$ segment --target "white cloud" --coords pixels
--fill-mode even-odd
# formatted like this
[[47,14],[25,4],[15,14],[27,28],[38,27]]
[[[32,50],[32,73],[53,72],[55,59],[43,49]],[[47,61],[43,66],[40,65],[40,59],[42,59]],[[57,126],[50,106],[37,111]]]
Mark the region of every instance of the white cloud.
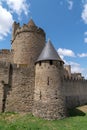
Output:
[[87,24],[87,2],[85,2],[85,4],[83,6],[83,10],[81,16],[81,17],[85,24]]
[[72,10],[73,6],[73,1],[71,0],[67,0],[68,5],[68,9],[71,10]]
[[84,42],[87,43],[87,36],[85,39],[84,37]]
[[2,5],[2,2],[0,0],[0,5]]
[[74,73],[81,73],[85,70],[82,68],[81,68],[80,64],[79,64],[75,62],[71,62],[71,61],[67,63],[70,65],[71,65],[71,72]]
[[9,12],[4,8],[0,5],[0,40],[1,40],[10,33],[10,30],[12,26],[13,20],[13,18],[10,12]]
[[[26,0],[0,0],[0,40],[3,40],[5,36],[7,36],[10,32],[11,27],[12,29],[12,24],[14,20],[13,19],[13,14],[17,14],[19,19],[21,19],[21,14],[23,14],[23,13],[27,16],[29,12],[29,8],[30,4],[27,4]],[[7,8],[3,8],[4,2],[7,6]],[[10,10],[7,10],[8,9]]]
[[[82,67],[81,66],[81,65],[75,62],[71,61],[66,61],[65,56],[74,57],[75,57],[75,55],[73,51],[72,50],[59,48],[58,51],[58,52],[60,56],[63,60],[66,65],[69,64],[67,65],[71,65],[71,72],[74,73],[82,73],[82,74],[86,79],[87,77],[87,69]],[[79,57],[84,56],[86,56],[87,54],[78,54]]]
[[86,32],[83,34],[87,36],[87,32]]
[[0,36],[0,40],[3,40],[3,36]]
[[75,55],[73,51],[68,49],[63,48],[65,49],[59,48],[58,51],[59,55],[63,58],[65,56],[71,57],[75,57]]
[[83,54],[78,54],[78,56],[82,58],[83,57],[87,57],[87,53],[81,53]]
[[87,32],[86,33],[85,31],[84,36],[85,34],[84,43],[87,43]]
[[28,15],[29,11],[29,8],[30,4],[27,4],[26,0],[2,0],[2,2],[6,2],[6,3],[8,6],[11,12],[12,14],[12,12],[15,13],[20,16],[23,12],[25,15]]

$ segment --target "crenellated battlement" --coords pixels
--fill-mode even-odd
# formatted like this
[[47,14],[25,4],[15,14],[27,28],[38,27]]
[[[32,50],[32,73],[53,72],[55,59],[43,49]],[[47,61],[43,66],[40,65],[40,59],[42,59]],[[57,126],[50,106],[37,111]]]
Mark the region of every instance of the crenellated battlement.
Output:
[[87,82],[87,80],[83,78],[71,77],[67,76],[67,77],[64,76],[63,80],[68,82],[68,81],[72,82],[73,81],[80,81]]
[[11,62],[12,64],[13,60],[13,50],[6,49],[2,49],[1,51],[0,49],[0,61],[3,62]]
[[[19,23],[17,24],[17,23],[15,23],[17,25],[13,26],[13,30],[14,32],[13,32],[12,42],[14,41],[17,35],[21,33],[24,33],[24,32],[33,32],[33,33],[36,33],[39,34],[45,37],[45,33],[43,29],[36,26],[30,26],[28,24],[23,24],[23,26],[20,27]],[[15,28],[17,28],[15,29]],[[14,31],[15,30],[15,31]]]
[[12,50],[6,49],[1,49],[0,51],[0,55],[3,54],[8,54],[12,53]]
[[30,64],[30,67],[35,62],[41,52],[43,47],[44,47],[45,43],[45,33],[43,29],[39,28],[34,24],[33,20],[30,20],[28,24],[24,24],[24,25],[20,27],[20,25],[15,23],[13,27],[14,34],[12,40],[12,48],[14,51],[14,55],[13,59],[14,63],[19,64]]

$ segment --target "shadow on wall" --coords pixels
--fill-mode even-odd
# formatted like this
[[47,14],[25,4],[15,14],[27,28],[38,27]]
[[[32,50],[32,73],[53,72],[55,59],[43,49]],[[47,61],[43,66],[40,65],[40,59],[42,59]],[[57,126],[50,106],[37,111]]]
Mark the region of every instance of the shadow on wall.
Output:
[[11,64],[10,63],[9,69],[9,73],[8,84],[5,84],[3,80],[2,82],[3,86],[3,93],[2,106],[2,112],[5,112],[6,107],[7,95],[9,95],[9,92],[12,88],[12,80],[13,68]]
[[85,116],[86,114],[82,111],[76,108],[72,109],[68,109],[69,117],[81,116]]

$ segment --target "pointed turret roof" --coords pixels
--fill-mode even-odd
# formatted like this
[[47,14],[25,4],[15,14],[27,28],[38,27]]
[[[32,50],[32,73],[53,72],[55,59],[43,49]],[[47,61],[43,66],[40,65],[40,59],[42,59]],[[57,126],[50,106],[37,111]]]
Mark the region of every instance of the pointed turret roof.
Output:
[[36,62],[47,60],[56,60],[64,62],[62,60],[53,46],[50,40],[49,40],[42,51]]
[[32,26],[36,26],[33,20],[31,18],[29,22],[28,21],[28,26],[31,27]]

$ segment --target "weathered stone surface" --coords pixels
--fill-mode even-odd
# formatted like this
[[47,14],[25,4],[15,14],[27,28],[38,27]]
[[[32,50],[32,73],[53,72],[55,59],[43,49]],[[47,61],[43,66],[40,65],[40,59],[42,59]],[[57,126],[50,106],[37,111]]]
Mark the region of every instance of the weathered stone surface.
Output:
[[31,20],[30,24],[24,24],[21,28],[19,23],[14,22],[13,26],[12,39],[12,50],[0,50],[0,112],[8,111],[23,112],[30,112],[34,114],[35,116],[42,117],[46,119],[61,119],[67,116],[66,111],[67,108],[72,108],[81,105],[87,104],[87,80],[83,80],[81,76],[80,78],[71,77],[72,75],[68,66],[67,70],[68,68],[68,74],[66,69],[66,74],[65,75],[65,70],[63,66],[60,62],[54,61],[53,60],[53,64],[49,61],[40,62],[36,63],[36,70],[35,67],[35,63],[45,44],[45,35],[44,31],[40,28],[38,28]]
[[36,65],[36,69],[35,74],[36,72],[35,79],[35,85],[34,100],[34,104],[33,113],[34,115],[48,119],[60,119],[66,117],[66,112],[65,99],[62,92],[61,79],[60,72],[59,67],[60,69],[60,62],[56,61],[53,61],[53,63],[51,66],[50,61],[45,61],[41,62],[41,64],[40,66],[38,62]]
[[[14,58],[13,56],[14,63],[19,64],[25,64],[34,65],[34,64],[41,52],[45,44],[45,35],[44,31],[38,28],[37,26],[33,27],[24,26],[22,27],[15,32],[16,34],[15,33],[15,38],[12,43],[12,49],[14,52]],[[27,31],[26,29],[27,27]],[[17,32],[18,30],[18,34]]]

